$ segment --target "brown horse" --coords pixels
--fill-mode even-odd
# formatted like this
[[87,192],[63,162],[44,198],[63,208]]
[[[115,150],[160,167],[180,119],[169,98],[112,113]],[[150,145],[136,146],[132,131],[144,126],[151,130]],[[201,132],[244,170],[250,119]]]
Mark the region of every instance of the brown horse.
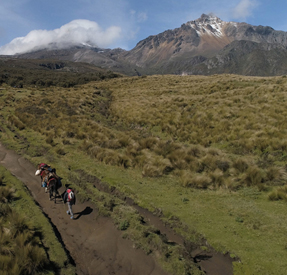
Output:
[[60,187],[58,183],[59,183],[59,178],[53,171],[46,169],[38,169],[35,174],[36,175],[40,175],[41,177],[41,184],[44,188],[45,186],[45,192],[49,191],[49,199],[51,200],[54,193],[54,201],[56,204],[56,198],[58,194],[59,196],[58,189]]

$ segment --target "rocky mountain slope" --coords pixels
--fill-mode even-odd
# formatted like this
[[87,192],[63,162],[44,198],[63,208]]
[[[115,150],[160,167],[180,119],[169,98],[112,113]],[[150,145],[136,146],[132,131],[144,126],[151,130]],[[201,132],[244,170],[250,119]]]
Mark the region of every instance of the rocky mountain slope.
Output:
[[253,26],[246,23],[226,22],[215,16],[204,14],[196,20],[187,22],[180,27],[173,30],[168,30],[156,35],[151,36],[139,42],[132,50],[128,51],[120,49],[100,49],[83,46],[65,50],[42,50],[17,56],[19,58],[52,58],[56,59],[90,63],[100,67],[130,75],[143,74],[202,74],[206,75],[218,73],[233,73],[247,75],[278,75],[287,74],[287,68],[286,64],[287,54],[287,32],[277,31],[270,27],[258,26]]

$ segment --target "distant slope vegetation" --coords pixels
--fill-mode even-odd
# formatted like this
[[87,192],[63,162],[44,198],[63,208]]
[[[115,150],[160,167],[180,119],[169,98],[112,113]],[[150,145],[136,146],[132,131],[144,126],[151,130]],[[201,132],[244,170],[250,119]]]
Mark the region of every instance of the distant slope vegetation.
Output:
[[87,63],[79,63],[68,61],[62,61],[50,59],[33,60],[9,58],[10,57],[2,57],[0,60],[0,84],[4,83],[14,87],[22,88],[24,86],[30,86],[32,85],[40,87],[60,86],[63,87],[72,87],[76,85],[84,84],[93,81],[107,79],[116,77],[120,77],[120,75],[95,66]]

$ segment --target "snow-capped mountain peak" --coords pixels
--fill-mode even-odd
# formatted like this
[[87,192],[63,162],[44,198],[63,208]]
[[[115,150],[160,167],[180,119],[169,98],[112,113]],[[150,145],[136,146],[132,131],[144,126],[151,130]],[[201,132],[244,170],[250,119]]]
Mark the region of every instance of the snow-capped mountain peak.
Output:
[[225,34],[223,34],[223,29],[227,22],[223,21],[219,18],[213,15],[209,15],[203,14],[199,19],[192,21],[187,22],[187,23],[191,28],[195,29],[198,35],[200,36],[208,34],[208,35],[212,35],[217,37],[221,37]]

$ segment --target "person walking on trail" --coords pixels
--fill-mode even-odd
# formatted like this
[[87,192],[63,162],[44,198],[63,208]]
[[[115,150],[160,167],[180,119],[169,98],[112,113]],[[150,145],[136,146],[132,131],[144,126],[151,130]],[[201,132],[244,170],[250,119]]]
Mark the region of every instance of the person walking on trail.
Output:
[[74,190],[71,188],[67,188],[63,196],[64,203],[67,203],[68,207],[67,214],[72,216],[69,218],[74,219],[72,208],[72,205],[75,204],[76,200],[75,193],[74,195]]

